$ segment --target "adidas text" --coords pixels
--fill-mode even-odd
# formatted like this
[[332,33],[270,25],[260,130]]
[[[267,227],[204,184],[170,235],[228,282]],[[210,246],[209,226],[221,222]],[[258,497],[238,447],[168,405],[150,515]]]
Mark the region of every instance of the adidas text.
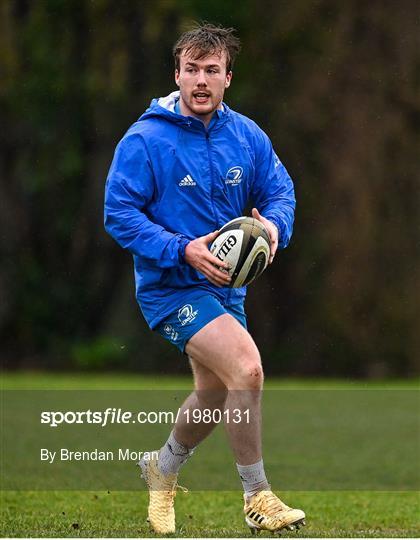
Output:
[[179,186],[181,187],[192,186],[196,186],[196,183],[194,179],[188,174],[179,182]]

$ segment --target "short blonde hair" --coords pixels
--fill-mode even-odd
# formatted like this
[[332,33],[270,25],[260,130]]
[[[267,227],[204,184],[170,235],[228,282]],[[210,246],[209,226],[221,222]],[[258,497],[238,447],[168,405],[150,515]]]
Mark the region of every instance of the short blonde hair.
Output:
[[184,53],[191,54],[194,59],[201,59],[216,54],[226,53],[226,67],[227,73],[231,71],[235,59],[240,50],[241,46],[239,38],[234,35],[236,29],[232,28],[226,28],[205,22],[196,25],[190,30],[182,34],[173,47],[173,52],[175,63],[175,67],[179,72],[180,66],[180,56]]

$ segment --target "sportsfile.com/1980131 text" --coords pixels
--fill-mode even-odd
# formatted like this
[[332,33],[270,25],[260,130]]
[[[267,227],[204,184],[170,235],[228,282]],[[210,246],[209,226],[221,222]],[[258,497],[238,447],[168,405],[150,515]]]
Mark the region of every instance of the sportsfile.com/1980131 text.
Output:
[[242,423],[250,424],[250,413],[249,409],[242,410],[237,408],[221,410],[222,409],[191,409],[171,411],[139,411],[135,412],[122,410],[121,408],[108,408],[101,411],[93,411],[89,409],[82,411],[42,411],[40,415],[40,422],[54,428],[64,424],[68,425],[77,424],[95,424],[103,427],[114,424],[174,424],[182,415],[187,423],[233,423],[237,424]]

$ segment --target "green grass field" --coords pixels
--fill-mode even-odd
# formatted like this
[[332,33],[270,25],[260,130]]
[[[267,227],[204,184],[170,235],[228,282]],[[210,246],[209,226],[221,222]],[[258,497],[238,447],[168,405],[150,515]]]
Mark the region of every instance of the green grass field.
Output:
[[[1,533],[3,537],[153,537],[146,521],[147,495],[144,491],[112,491],[3,491],[1,495],[2,525]],[[286,537],[419,537],[419,492],[412,489],[408,491],[354,490],[290,491],[281,493],[282,498],[290,505],[304,509],[307,515],[307,526],[298,532],[281,533]],[[192,491],[178,494],[176,502],[177,520],[177,537],[247,537],[249,533],[242,516],[242,496],[240,491]],[[192,384],[188,378],[157,378],[128,375],[56,375],[37,373],[17,374],[3,374],[1,381],[2,389],[164,389],[188,389]],[[418,381],[401,381],[368,383],[361,381],[328,381],[268,380],[265,388],[292,389],[411,389],[418,389]],[[406,482],[405,472],[408,464],[395,461],[394,468],[401,467],[401,481]],[[314,479],[322,473],[319,462],[312,467],[309,463],[308,470],[314,469]],[[418,461],[409,464],[415,475],[418,467]],[[402,425],[406,413],[397,409]],[[8,464],[2,461],[2,476]],[[266,532],[261,536],[271,536]],[[331,410],[331,419],[335,413]]]

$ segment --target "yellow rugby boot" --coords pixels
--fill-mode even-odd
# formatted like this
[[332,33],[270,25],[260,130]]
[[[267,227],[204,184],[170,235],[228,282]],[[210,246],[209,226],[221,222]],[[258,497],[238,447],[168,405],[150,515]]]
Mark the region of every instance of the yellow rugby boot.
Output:
[[[169,534],[175,532],[175,521],[174,500],[176,495],[177,483],[177,474],[171,474],[165,475],[161,473],[157,466],[158,461],[155,457],[149,460],[140,459],[139,465],[142,471],[142,475],[149,489],[148,521],[155,532],[161,534]],[[180,488],[186,491],[185,488]]]
[[245,503],[244,508],[245,520],[251,531],[254,534],[260,530],[268,530],[274,532],[278,532],[282,529],[294,530],[305,524],[305,514],[302,510],[290,508],[285,504],[271,491],[267,490],[263,490],[250,498],[248,501],[244,495]]

